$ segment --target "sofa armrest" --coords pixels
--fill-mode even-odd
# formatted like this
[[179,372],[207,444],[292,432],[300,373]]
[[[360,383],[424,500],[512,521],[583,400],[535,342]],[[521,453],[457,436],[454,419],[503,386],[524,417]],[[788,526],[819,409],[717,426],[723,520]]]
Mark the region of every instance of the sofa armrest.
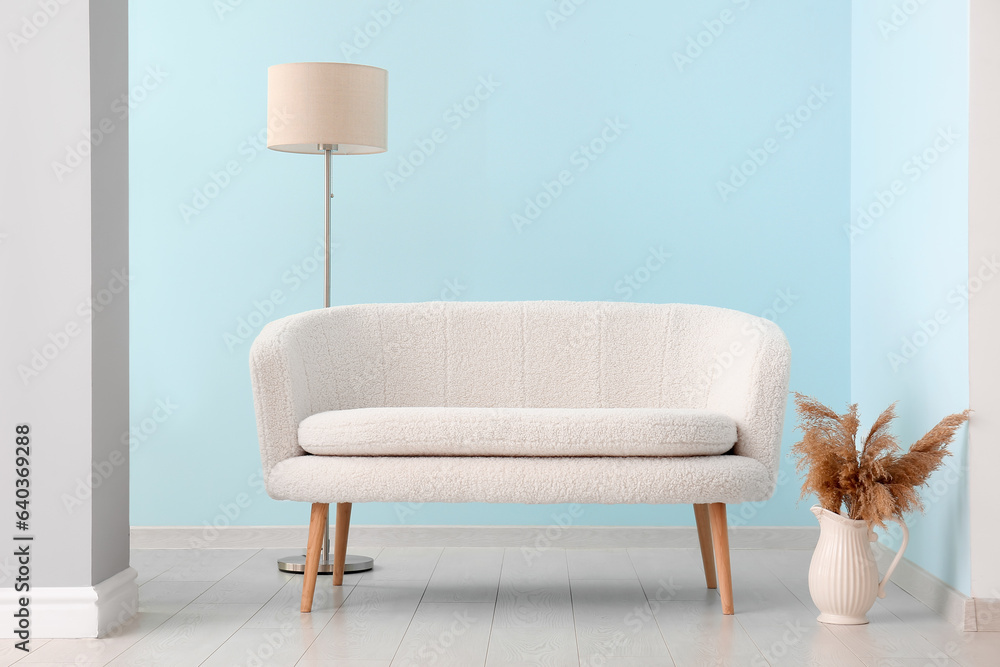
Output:
[[265,482],[274,466],[285,459],[306,454],[298,445],[297,431],[299,422],[311,413],[311,403],[302,355],[289,332],[290,319],[286,318],[266,325],[251,346],[250,355],[251,380],[257,424],[258,436]]
[[709,374],[708,408],[726,413],[736,420],[738,436],[733,454],[754,458],[764,466],[771,478],[772,488],[776,484],[781,454],[781,444],[789,382],[791,353],[786,337],[776,324],[763,318],[749,316],[736,335],[727,335],[717,342],[729,364],[715,364]]

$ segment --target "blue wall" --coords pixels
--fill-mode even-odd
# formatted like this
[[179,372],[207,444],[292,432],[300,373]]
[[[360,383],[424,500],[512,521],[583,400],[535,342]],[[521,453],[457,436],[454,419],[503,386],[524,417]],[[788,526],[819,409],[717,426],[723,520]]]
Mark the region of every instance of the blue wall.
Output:
[[[764,314],[784,327],[794,351],[792,387],[839,406],[849,399],[849,242],[841,227],[850,203],[850,6],[820,0],[608,3],[315,1],[271,3],[182,1],[166,3],[131,2],[131,114],[132,400],[132,521],[133,525],[302,524],[307,509],[270,500],[262,493],[247,361],[250,342],[265,321],[322,305],[323,284],[313,256],[322,233],[323,159],[263,150],[267,66],[285,61],[345,60],[385,67],[390,73],[390,149],[386,154],[335,159],[333,303],[460,300],[566,299],[704,303]],[[360,505],[354,510],[357,523],[541,524],[549,522],[556,507]],[[761,525],[814,524],[789,460],[775,499],[760,507],[745,506],[733,522]],[[690,507],[588,507],[579,524],[691,524]],[[636,290],[625,280],[661,247],[670,261]],[[572,180],[550,204],[543,194],[563,170]],[[426,141],[437,129],[446,139],[429,150]],[[795,441],[789,414],[785,447]]]
[[[845,232],[851,236],[851,397],[861,405],[865,427],[885,406],[899,399],[901,445],[908,446],[945,415],[965,409],[969,404],[968,307],[968,2],[915,4],[916,11],[894,13],[891,5],[855,0],[852,31],[853,73],[851,225]],[[907,557],[967,595],[970,591],[970,569],[966,433],[963,428],[944,469],[935,474],[923,495],[927,515],[914,514],[908,521],[913,533]],[[887,543],[898,548],[901,535],[892,529]]]

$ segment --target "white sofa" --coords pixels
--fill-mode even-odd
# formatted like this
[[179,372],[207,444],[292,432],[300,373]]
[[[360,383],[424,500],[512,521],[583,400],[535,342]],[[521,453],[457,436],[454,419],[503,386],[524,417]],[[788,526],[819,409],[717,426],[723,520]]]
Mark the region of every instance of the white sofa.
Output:
[[709,586],[720,588],[723,613],[733,613],[725,505],[769,499],[775,488],[791,356],[785,336],[773,322],[732,310],[697,305],[578,302],[430,303],[341,306],[294,315],[268,324],[251,347],[251,372],[262,460],[268,493],[274,498],[313,503],[302,609],[309,612],[329,503],[337,503],[334,585],[340,585],[352,502],[651,503],[693,503]]

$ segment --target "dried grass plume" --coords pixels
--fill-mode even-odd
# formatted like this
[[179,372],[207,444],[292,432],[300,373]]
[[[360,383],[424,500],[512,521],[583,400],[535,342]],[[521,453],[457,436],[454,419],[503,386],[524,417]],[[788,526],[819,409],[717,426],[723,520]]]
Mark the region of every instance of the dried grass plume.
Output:
[[824,509],[840,514],[843,507],[848,518],[864,520],[875,526],[885,527],[885,519],[894,516],[901,519],[905,513],[915,509],[923,509],[918,490],[941,465],[944,457],[951,454],[947,449],[959,427],[968,419],[969,411],[947,416],[902,454],[890,426],[896,417],[895,404],[890,405],[874,422],[859,451],[857,447],[858,417],[858,404],[849,405],[846,413],[839,414],[812,398],[795,392],[795,399],[802,439],[791,449],[798,458],[797,469],[806,476],[802,488],[802,497],[814,492]]

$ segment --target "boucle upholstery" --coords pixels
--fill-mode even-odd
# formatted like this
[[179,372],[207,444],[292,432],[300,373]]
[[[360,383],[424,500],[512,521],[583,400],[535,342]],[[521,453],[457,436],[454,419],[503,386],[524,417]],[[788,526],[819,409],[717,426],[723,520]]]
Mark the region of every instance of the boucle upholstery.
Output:
[[306,502],[410,502],[597,503],[602,504],[743,502],[768,500],[773,490],[766,469],[755,459],[738,456],[666,457],[359,457],[305,456],[289,458],[275,465],[268,479],[268,493],[275,498]]
[[[655,503],[737,502],[767,499],[773,493],[778,466],[790,360],[787,340],[771,321],[730,310],[685,304],[538,302],[459,303],[434,302],[417,304],[372,304],[334,307],[286,317],[266,325],[251,349],[251,370],[262,459],[268,492],[274,498],[311,502],[440,501]],[[299,424],[309,416],[333,410],[422,407],[513,408],[641,408],[703,410],[725,414],[735,422],[738,437],[730,453],[718,457],[388,457],[307,455],[298,442]]]
[[735,445],[737,429],[734,421],[726,415],[705,410],[641,408],[507,408],[423,407],[419,408],[367,408],[327,411],[308,417],[300,423],[298,432],[299,444],[306,452],[318,455],[497,456],[681,456],[724,454]]

